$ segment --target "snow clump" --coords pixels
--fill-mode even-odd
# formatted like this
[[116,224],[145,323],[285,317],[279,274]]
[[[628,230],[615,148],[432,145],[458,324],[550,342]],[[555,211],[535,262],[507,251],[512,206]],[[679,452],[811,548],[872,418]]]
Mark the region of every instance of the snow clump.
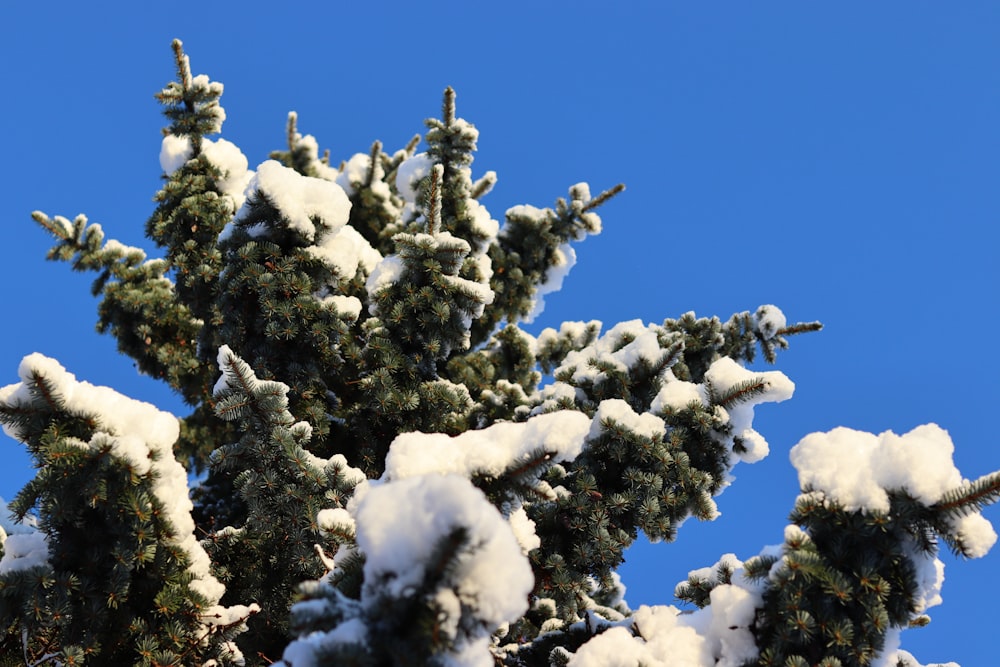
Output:
[[570,667],[737,667],[757,659],[758,652],[751,629],[757,608],[763,605],[764,582],[752,582],[744,576],[743,563],[728,553],[713,567],[692,571],[689,576],[708,578],[724,564],[733,570],[732,583],[715,585],[710,594],[710,604],[687,614],[674,606],[641,606],[630,618],[587,641],[573,656],[569,663]]

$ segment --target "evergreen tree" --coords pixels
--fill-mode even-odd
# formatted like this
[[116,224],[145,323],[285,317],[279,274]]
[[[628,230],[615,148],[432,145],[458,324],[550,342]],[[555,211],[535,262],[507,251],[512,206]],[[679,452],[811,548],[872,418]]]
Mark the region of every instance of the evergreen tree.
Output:
[[[107,239],[99,225],[36,213],[34,219],[57,239],[49,257],[98,274],[99,324],[143,372],[167,382],[192,408],[183,420],[74,378],[53,360],[34,354],[21,363],[20,382],[0,390],[0,421],[33,455],[38,473],[11,505],[17,518],[38,525],[0,538],[0,650],[4,664],[266,665],[605,665],[918,666],[898,644],[901,629],[926,624],[941,587],[938,539],[967,558],[985,555],[997,537],[979,510],[1000,498],[1000,472],[969,482],[953,466],[949,436],[935,426],[879,436],[842,429],[806,437],[792,452],[803,487],[781,545],[742,562],[730,554],[677,585],[676,597],[698,608],[690,614],[671,606],[628,608],[616,570],[638,535],[671,543],[686,519],[712,520],[733,466],[767,456],[768,442],[752,427],[755,406],[790,399],[795,386],[781,372],[746,369],[759,353],[771,364],[792,335],[821,329],[817,322],[793,324],[772,304],[721,319],[685,314],[658,324],[575,322],[529,334],[529,324],[575,262],[574,243],[601,231],[598,209],[624,189],[618,185],[594,196],[583,182],[549,208],[514,206],[499,223],[482,202],[498,178],[492,171],[473,178],[477,129],[457,115],[455,91],[446,89],[441,116],[427,121],[427,133],[390,155],[380,142],[335,166],[289,114],[286,147],[252,170],[237,146],[216,136],[222,129],[221,84],[193,74],[180,42],[173,42],[178,78],[157,94],[168,120],[160,158],[165,180],[145,230],[164,258]],[[190,491],[183,466],[204,473]]]

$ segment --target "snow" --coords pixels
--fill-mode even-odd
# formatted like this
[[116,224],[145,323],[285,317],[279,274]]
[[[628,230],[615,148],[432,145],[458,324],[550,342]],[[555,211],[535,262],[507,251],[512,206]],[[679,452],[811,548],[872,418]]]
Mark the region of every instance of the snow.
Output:
[[499,222],[493,218],[486,207],[476,199],[467,199],[466,204],[472,219],[472,230],[477,234],[487,239],[491,240],[497,236],[499,229]]
[[0,530],[6,536],[16,534],[31,533],[37,531],[37,519],[31,515],[27,515],[22,522],[16,522],[12,513],[6,501],[0,496]]
[[[40,531],[7,535],[2,541],[4,552],[3,556],[0,560],[0,575],[10,572],[29,569],[33,567],[47,565],[48,549],[46,535]],[[4,534],[4,530],[0,528],[0,534]]]
[[527,555],[533,549],[540,547],[541,542],[535,531],[535,523],[528,517],[526,512],[523,507],[519,507],[509,515],[508,521],[521,548],[523,554]]
[[580,454],[592,420],[580,412],[565,410],[535,416],[524,422],[499,422],[484,429],[467,431],[455,436],[438,433],[405,433],[396,437],[390,446],[383,479],[393,480],[432,473],[445,474],[455,473],[470,477],[476,474],[497,477],[520,462],[526,462],[538,449],[548,452],[552,463],[572,460]]
[[162,139],[159,157],[159,162],[162,170],[168,176],[185,164],[192,157],[192,149],[190,141],[187,136],[180,136],[171,134],[167,134]]
[[396,188],[402,198],[411,204],[417,201],[417,187],[421,179],[427,177],[430,173],[433,163],[428,153],[419,153],[403,161],[396,170]]
[[[343,165],[343,171],[335,172],[333,180],[351,197],[355,195],[354,183],[363,183],[368,180],[372,165],[371,155],[363,153],[356,153]],[[397,210],[391,203],[391,191],[388,185],[383,179],[384,173],[380,165],[377,163],[369,188],[382,199],[383,206],[387,205],[391,207],[392,211],[398,214]]]
[[903,667],[960,667],[957,663],[953,662],[943,663],[937,663],[925,666],[918,662],[914,656],[905,650],[897,650],[891,655],[886,656],[884,663],[887,667],[896,667],[896,665],[901,663]]
[[951,525],[954,532],[963,545],[968,556],[974,558],[984,557],[997,541],[997,535],[990,521],[978,513],[973,513],[951,521]]
[[794,384],[784,374],[779,371],[757,372],[748,370],[729,357],[722,357],[712,363],[705,375],[707,381],[718,394],[724,394],[732,390],[737,385],[744,382],[763,380],[769,385],[762,394],[754,397],[744,404],[758,404],[764,402],[781,402],[791,397],[794,392]]
[[663,413],[669,411],[680,411],[685,409],[693,403],[707,406],[707,397],[703,385],[675,379],[672,372],[667,375],[667,380],[663,385],[651,404],[650,411],[656,413]]
[[[0,400],[10,405],[31,402],[29,386],[33,384],[33,376],[41,376],[54,387],[54,392],[59,398],[67,411],[77,414],[96,415],[102,429],[115,434],[134,434],[158,449],[169,449],[180,433],[177,418],[168,413],[159,411],[155,406],[126,397],[107,387],[95,386],[87,382],[79,382],[56,361],[37,353],[24,357],[17,370],[22,382],[0,389]],[[13,427],[4,425],[4,433],[16,439],[20,439],[20,431]]]
[[[651,363],[656,361],[662,353],[658,340],[656,325],[644,325],[641,320],[636,319],[619,323],[592,344],[580,350],[571,351],[565,358],[562,365],[555,371],[557,376],[568,369],[573,371],[572,377],[574,382],[581,383],[587,381],[596,382],[604,378],[604,373],[593,367],[591,360],[610,365],[623,373],[641,359]],[[632,341],[616,350],[624,337],[632,337]]]
[[914,614],[920,614],[925,612],[929,609],[942,603],[943,599],[941,595],[944,579],[945,565],[939,558],[931,557],[919,550],[913,545],[909,545],[908,556],[915,568],[915,578],[917,586],[914,596],[915,605]]
[[364,182],[367,178],[371,165],[371,160],[370,155],[362,153],[357,153],[347,160],[342,169],[336,177],[335,182],[342,187],[349,196],[353,196],[354,192],[353,183],[360,182]]
[[[555,248],[552,265],[545,268],[545,278],[544,282],[536,286],[533,301],[533,307],[523,321],[530,323],[544,311],[544,295],[560,291],[564,280],[576,262],[577,256],[574,248],[568,243],[564,243]],[[550,209],[541,209],[531,205],[522,204],[511,207],[505,212],[505,216],[508,221],[514,220],[521,224],[526,224],[542,229],[549,228],[556,220],[554,212]],[[582,234],[574,236],[575,241],[584,238]],[[498,232],[494,231],[493,236]]]
[[366,273],[370,273],[383,258],[354,227],[346,224],[334,232],[322,234],[317,244],[306,249],[309,253],[320,259],[333,268],[340,277],[347,279],[353,278],[360,267]]
[[[790,457],[797,470],[803,492],[818,495],[823,499],[838,503],[847,511],[870,511],[886,513],[891,509],[889,491],[904,492],[926,506],[933,506],[942,500],[946,493],[967,484],[952,460],[954,446],[947,432],[935,424],[927,424],[916,428],[901,436],[889,431],[876,435],[843,427],[806,436],[791,450]],[[944,565],[940,560],[917,549],[915,545],[908,545],[908,556],[915,569],[916,586],[914,611],[919,614],[942,602],[941,590],[944,579]],[[978,512],[970,511],[967,515],[951,519],[952,537],[956,537],[969,557],[983,557],[996,542],[997,536],[990,522]],[[905,656],[914,667],[920,665],[903,651],[898,651],[898,631],[887,638],[887,646],[875,665],[895,665],[898,656]]]
[[472,315],[473,319],[481,316],[485,306],[491,304],[495,297],[494,293],[488,283],[480,282],[466,279],[458,276],[446,275],[441,275],[442,280],[457,291],[472,298],[478,304]]
[[[307,252],[327,264],[343,279],[353,279],[359,269],[369,274],[383,258],[356,229],[347,224],[350,216],[351,203],[343,189],[331,181],[303,176],[273,160],[262,163],[256,173],[245,171],[246,160],[236,147],[220,139],[218,143],[206,145],[206,153],[220,162],[219,168],[231,174],[243,168],[242,176],[233,181],[233,191],[226,191],[240,206],[232,222],[226,225],[219,237],[220,242],[231,237],[234,225],[250,213],[242,192],[255,193],[276,207],[289,228],[298,232],[307,240],[315,244],[306,248]],[[266,234],[267,226],[257,225],[247,230],[252,237]]]
[[[927,424],[916,428],[901,436],[888,431],[878,435],[842,427],[829,431],[807,435],[791,450],[790,457],[797,470],[802,489],[818,491],[850,511],[859,509],[884,512],[890,510],[888,490],[904,491],[929,507],[939,501],[946,492],[962,485],[965,481],[953,461],[954,446],[947,432],[935,424]],[[968,526],[977,539],[986,541],[983,524],[973,523]]]
[[560,339],[565,339],[572,348],[582,348],[590,330],[600,331],[602,324],[599,320],[592,320],[588,322],[576,321],[563,322],[558,331],[550,327],[543,329],[536,339],[535,351],[559,344]]
[[746,398],[728,406],[726,410],[732,429],[733,436],[740,438],[745,450],[736,454],[743,462],[754,463],[766,457],[769,452],[769,446],[766,440],[752,428],[755,405],[767,402],[781,402],[791,397],[794,392],[794,383],[779,371],[755,372],[746,369],[729,357],[722,357],[711,364],[705,375],[705,381],[712,389],[716,395],[725,395],[742,383],[763,380],[767,385],[763,392]]
[[577,401],[582,401],[586,398],[581,390],[567,383],[557,381],[546,386],[538,393],[541,401],[538,405],[531,410],[531,414],[539,414],[556,410],[561,402],[567,401],[574,405]]
[[[299,233],[310,242],[316,240],[317,234],[315,220],[320,221],[321,225],[335,231],[347,223],[350,213],[351,203],[343,189],[334,183],[316,178],[306,177],[274,160],[268,160],[261,164],[250,181],[247,191],[258,193],[278,209],[289,228]],[[239,221],[248,211],[245,204],[236,215],[234,221]]]
[[753,317],[759,332],[766,339],[772,339],[777,336],[777,332],[786,327],[786,318],[782,311],[774,305],[766,304],[759,307]]
[[360,315],[362,307],[362,303],[357,297],[340,295],[329,295],[322,298],[321,302],[335,308],[340,316],[352,321],[357,320]]
[[335,646],[365,643],[368,636],[368,630],[361,619],[355,618],[345,621],[329,632],[316,632],[302,639],[293,641],[284,649],[282,660],[275,665],[290,667],[319,667],[316,658],[318,652],[335,648]]
[[692,571],[688,576],[713,579],[720,564],[725,564],[733,569],[732,583],[718,585],[710,591],[710,605],[690,613],[683,613],[674,606],[642,606],[626,621],[592,638],[581,647],[569,662],[570,667],[735,667],[757,660],[758,652],[750,626],[754,621],[757,608],[762,606],[763,583],[749,582],[743,575],[743,564],[733,554],[726,554],[714,566]]
[[637,414],[623,399],[608,399],[601,402],[595,415],[590,433],[589,438],[598,438],[605,429],[604,424],[609,421],[613,421],[635,433],[652,439],[658,437],[662,438],[665,434],[665,425],[662,419],[650,413]]
[[[430,474],[401,479],[371,487],[360,501],[355,512],[358,545],[366,555],[361,605],[373,611],[386,599],[407,597],[424,584],[428,574],[426,570],[441,543],[459,529],[465,531],[466,538],[451,559],[450,566],[439,573],[434,599],[441,601],[453,595],[459,604],[442,604],[442,626],[465,627],[469,642],[481,647],[483,656],[488,656],[488,643],[481,641],[503,623],[515,620],[527,610],[527,597],[534,585],[531,568],[508,524],[488,499],[465,478],[457,475]],[[457,650],[462,651],[465,643],[462,636],[455,638]]]
[[327,532],[336,532],[355,533],[355,520],[348,511],[342,508],[327,508],[319,511],[317,515],[317,523],[320,529]]
[[234,203],[233,211],[238,210],[243,204],[245,200],[245,192],[255,172],[249,171],[249,164],[247,158],[235,144],[224,139],[213,140],[203,139],[201,149],[205,158],[223,174],[215,183],[221,193],[230,197]]
[[[305,148],[309,159],[311,169],[314,169],[318,177],[324,180],[335,181],[340,172],[331,167],[320,159],[319,152],[319,144],[315,137],[311,135],[303,135],[296,133],[294,139],[294,145],[296,149],[300,149]],[[297,119],[297,113],[293,111],[289,113],[290,121],[294,123]]]
[[[203,102],[196,104],[198,111],[203,111],[207,110],[213,121],[213,126],[208,130],[208,134],[220,133],[222,125],[226,118],[226,114],[223,108],[216,101],[207,103]],[[210,93],[217,99],[223,94],[224,88],[223,83],[210,81],[208,76],[204,74],[200,74],[192,77],[190,88],[195,89],[200,88]]]
[[[471,248],[468,242],[444,230],[433,234],[422,233],[412,234],[398,233],[394,238],[398,243],[405,241],[399,255],[391,255],[381,260],[373,269],[366,282],[366,289],[370,300],[369,311],[373,315],[377,314],[376,298],[379,292],[399,280],[405,272],[408,253],[414,253],[407,246],[416,246],[426,253],[433,254],[443,251],[455,256],[465,256],[470,252]],[[492,303],[495,296],[488,283],[490,272],[489,263],[479,262],[480,268],[485,267],[487,271],[486,276],[480,276],[481,280],[469,280],[456,275],[442,274],[441,279],[457,292],[471,299],[474,305],[466,315],[466,330],[471,324],[471,320],[481,316],[486,305]]]
[[405,266],[402,258],[397,255],[388,255],[378,262],[369,275],[366,281],[366,290],[369,300],[369,312],[373,315],[377,314],[376,309],[375,298],[379,292],[397,282],[404,272]]
[[[203,138],[201,142],[201,154],[221,172],[221,177],[214,183],[221,193],[231,198],[233,202],[233,211],[239,210],[245,200],[245,193],[254,173],[248,169],[248,160],[236,145],[224,139],[211,140]],[[160,166],[168,177],[193,157],[193,151],[189,137],[169,134],[163,137],[159,158]]]
[[554,254],[554,264],[547,269],[544,282],[536,287],[533,299],[533,306],[528,315],[524,317],[523,321],[530,324],[543,312],[545,305],[544,296],[561,290],[564,280],[577,261],[576,251],[569,243],[559,245]]
[[[243,390],[243,387],[234,387],[229,383],[236,378],[236,374],[232,369],[232,360],[237,357],[228,345],[225,344],[219,347],[216,360],[218,368],[220,369],[220,376],[214,386],[212,391],[213,395],[217,395],[222,392],[232,389],[238,389]],[[255,376],[251,372],[250,386],[246,387],[247,390],[252,390],[258,383]]]

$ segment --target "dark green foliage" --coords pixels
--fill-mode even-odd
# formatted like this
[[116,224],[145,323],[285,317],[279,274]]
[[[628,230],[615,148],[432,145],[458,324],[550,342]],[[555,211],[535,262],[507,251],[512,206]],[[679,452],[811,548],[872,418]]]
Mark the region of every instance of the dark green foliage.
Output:
[[316,548],[337,548],[320,530],[316,517],[321,509],[340,507],[360,478],[348,475],[345,459],[340,455],[328,461],[317,458],[304,449],[312,438],[312,427],[306,422],[295,422],[288,409],[287,385],[259,380],[243,360],[225,348],[220,361],[227,384],[216,392],[216,410],[222,419],[239,423],[243,434],[238,442],[222,446],[213,453],[213,468],[234,478],[233,486],[246,508],[240,527],[216,531],[206,545],[220,578],[228,586],[223,602],[257,601],[262,610],[249,621],[250,630],[242,641],[245,654],[278,657],[288,637],[288,611],[297,585],[324,575],[323,563],[316,556]]
[[[929,621],[916,597],[919,586],[913,556],[935,556],[938,536],[946,540],[958,553],[963,553],[961,541],[947,518],[978,510],[989,498],[996,499],[1000,484],[1000,476],[994,474],[949,492],[941,503],[929,507],[903,492],[889,492],[890,511],[848,510],[819,494],[806,492],[800,497],[789,520],[803,529],[786,532],[784,556],[777,570],[772,570],[756,624],[761,656],[759,665],[832,664],[853,667],[868,665],[883,648],[888,630],[926,625]],[[768,573],[764,566],[754,566],[760,577]]]
[[91,289],[94,295],[101,295],[97,331],[110,333],[117,339],[119,351],[132,357],[142,373],[168,382],[191,403],[200,400],[210,386],[210,376],[195,354],[199,328],[187,306],[177,300],[173,283],[165,277],[171,265],[163,260],[148,260],[142,250],[106,239],[100,224],[89,224],[85,216],[79,216],[72,222],[58,216],[51,218],[40,212],[35,212],[32,218],[60,241],[49,252],[48,258],[71,262],[74,270],[100,272]]

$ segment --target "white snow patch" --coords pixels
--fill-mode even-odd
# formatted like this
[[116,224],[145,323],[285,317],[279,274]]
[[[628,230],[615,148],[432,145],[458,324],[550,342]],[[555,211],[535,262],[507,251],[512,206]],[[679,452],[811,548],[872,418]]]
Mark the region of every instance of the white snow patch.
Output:
[[557,292],[562,289],[564,280],[577,261],[576,251],[570,244],[564,243],[557,248],[554,254],[554,264],[547,269],[545,281],[536,287],[533,299],[533,306],[528,315],[524,317],[524,322],[531,323],[544,311],[546,295]]
[[944,493],[960,486],[965,482],[952,459],[954,446],[947,432],[935,424],[926,424],[900,436],[890,431],[877,435],[842,427],[826,432],[807,435],[791,450],[790,459],[798,471],[800,487],[821,492],[850,511],[862,509],[887,512],[890,508],[887,490],[905,491],[919,501],[929,506],[939,501]]
[[415,203],[417,198],[417,187],[421,179],[428,176],[433,166],[433,162],[427,153],[419,153],[402,162],[397,169],[396,176],[396,188],[402,198],[410,203]]
[[189,138],[186,136],[180,136],[171,134],[167,134],[162,139],[159,157],[159,162],[162,170],[168,176],[185,164],[191,157],[193,152]]
[[382,259],[381,254],[371,246],[361,233],[352,226],[346,224],[334,232],[322,234],[317,245],[311,246],[306,250],[311,254],[319,258],[333,268],[342,279],[352,279],[360,268],[366,273],[370,273]]
[[[244,203],[246,189],[254,173],[248,169],[248,160],[236,145],[224,139],[210,140],[204,137],[201,142],[201,153],[209,162],[221,172],[221,177],[214,183],[221,193],[230,197],[233,203],[233,211],[238,210]],[[170,175],[193,157],[193,151],[189,137],[169,134],[163,137],[159,158],[160,165],[166,175]]]
[[404,272],[405,266],[402,258],[397,255],[388,255],[378,262],[372,270],[366,281],[366,290],[369,300],[369,312],[373,315],[377,314],[375,299],[379,292],[397,282]]
[[689,575],[712,579],[719,565],[724,562],[734,570],[731,584],[719,584],[710,592],[710,605],[690,613],[682,613],[674,606],[641,606],[624,625],[612,628],[586,642],[570,660],[570,667],[736,667],[757,659],[758,651],[750,627],[754,621],[757,608],[763,605],[763,583],[749,582],[743,574],[743,563],[728,553],[714,566],[693,571]]
[[519,507],[509,515],[508,520],[512,530],[521,548],[522,552],[526,555],[533,549],[540,547],[541,541],[535,531],[535,524],[527,515],[523,507]]
[[[2,543],[4,551],[3,557],[0,561],[0,574],[27,569],[34,567],[47,565],[48,553],[47,536],[41,532],[29,532],[6,535]],[[5,534],[2,528],[0,533]]]
[[777,307],[773,305],[768,304],[759,306],[753,317],[758,330],[765,339],[772,339],[777,336],[777,332],[785,328],[787,322],[784,313]]
[[[515,620],[527,610],[527,597],[533,587],[533,573],[509,525],[483,494],[462,476],[434,474],[406,478],[370,487],[356,509],[357,543],[366,556],[361,605],[372,609],[387,597],[405,598],[423,583],[432,553],[456,530],[464,531],[466,537],[438,584],[438,590],[450,590],[475,618],[459,620],[470,631],[469,639],[485,651],[489,645],[480,641],[503,623]],[[462,613],[450,605],[443,613]],[[456,649],[465,649],[461,641]]]
[[[604,377],[604,372],[596,369],[591,361],[603,363],[623,372],[641,360],[654,364],[663,352],[659,345],[656,325],[644,325],[639,319],[619,323],[590,345],[580,350],[571,351],[565,358],[562,365],[555,372],[558,377],[562,372],[572,369],[574,382],[581,383],[587,381],[596,382]],[[616,350],[624,337],[633,338],[630,342]]]
[[767,402],[781,402],[791,397],[794,392],[794,383],[779,371],[755,372],[747,370],[729,357],[722,357],[711,364],[705,375],[706,384],[710,385],[716,395],[725,395],[743,382],[756,382],[762,380],[768,385],[762,392],[731,404],[726,410],[732,428],[733,436],[740,438],[745,450],[736,456],[748,463],[753,463],[767,456],[769,452],[769,446],[766,440],[752,428],[755,405]]
[[249,170],[249,164],[247,158],[235,144],[224,139],[213,140],[202,139],[202,153],[209,162],[221,172],[221,176],[215,183],[221,193],[230,197],[233,202],[233,211],[238,210],[243,204],[245,200],[245,192],[255,172]]
[[565,410],[535,416],[524,422],[499,422],[484,429],[467,431],[455,436],[438,433],[405,433],[396,437],[390,446],[383,479],[397,479],[433,473],[446,474],[457,473],[469,478],[474,474],[498,476],[514,465],[527,462],[533,453],[539,450],[548,452],[552,463],[572,460],[580,454],[592,420],[580,412]]
[[665,436],[665,425],[663,420],[655,415],[649,413],[637,414],[628,403],[620,399],[608,399],[601,402],[593,420],[589,438],[597,438],[606,430],[604,424],[608,421],[613,421],[639,435],[653,439]]
[[329,295],[322,298],[321,301],[324,305],[329,305],[335,308],[340,316],[352,321],[357,320],[360,315],[362,307],[362,303],[357,297],[340,295]]
[[667,379],[652,402],[650,408],[651,412],[662,413],[669,411],[680,411],[685,409],[693,403],[707,406],[707,398],[704,386],[689,382],[676,379],[672,372],[668,372]]
[[486,207],[480,201],[473,199],[467,199],[466,204],[471,214],[472,220],[472,228],[474,232],[488,240],[492,240],[497,236],[499,229],[499,222],[494,219]]
[[[317,234],[315,220],[334,233],[348,222],[351,204],[344,190],[335,183],[317,178],[306,177],[274,160],[268,160],[261,164],[250,181],[246,192],[255,192],[264,197],[278,209],[290,229],[298,232],[309,241],[315,241]],[[245,204],[236,215],[234,221],[239,221],[247,213]]]

